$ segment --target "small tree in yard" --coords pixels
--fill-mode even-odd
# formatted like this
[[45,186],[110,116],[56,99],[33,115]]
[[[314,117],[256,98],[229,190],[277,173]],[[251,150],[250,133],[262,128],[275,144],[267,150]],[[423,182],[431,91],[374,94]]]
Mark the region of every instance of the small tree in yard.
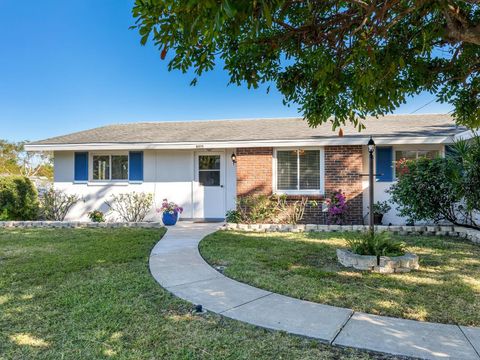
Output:
[[69,195],[60,190],[58,190],[51,188],[41,196],[40,201],[41,206],[40,207],[41,217],[46,220],[53,221],[63,221],[71,208],[78,200],[78,196],[74,195]]
[[139,222],[143,221],[148,213],[152,209],[153,201],[153,195],[149,193],[142,193],[133,192],[115,195],[112,195],[111,200],[106,202],[111,211],[115,213],[122,221],[129,222]]
[[428,159],[424,158],[416,161],[408,161],[403,164],[403,168],[397,182],[388,190],[392,197],[392,201],[398,204],[399,215],[406,217],[411,221],[432,221],[436,222],[447,221],[457,225],[479,229],[473,217],[473,208],[467,205],[464,194],[462,166],[453,158],[444,158]]
[[335,127],[351,122],[361,130],[363,120],[367,115],[378,116],[391,112],[409,97],[425,91],[436,95],[438,101],[451,104],[454,109],[453,115],[457,123],[473,128],[480,127],[480,8],[478,0],[415,1],[411,0],[321,0],[272,0],[250,1],[218,0],[214,1],[196,0],[136,0],[133,11],[142,44],[146,44],[150,39],[160,52],[160,57],[169,61],[168,68],[196,74],[191,84],[197,83],[197,77],[214,68],[217,63],[228,73],[231,83],[256,88],[263,84],[274,85],[283,96],[285,103],[296,105],[312,127],[328,121]]

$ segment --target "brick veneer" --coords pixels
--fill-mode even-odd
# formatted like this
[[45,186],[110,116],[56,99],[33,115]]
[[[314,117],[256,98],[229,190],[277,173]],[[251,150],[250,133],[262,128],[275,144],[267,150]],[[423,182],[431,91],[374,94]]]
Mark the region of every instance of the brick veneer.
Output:
[[363,166],[362,145],[356,145],[354,146],[329,146],[325,147],[325,192],[327,197],[332,196],[333,192],[340,189],[346,194],[349,209],[347,219],[348,224],[363,224],[363,200],[362,179],[359,175],[363,172]]
[[[362,146],[325,146],[325,192],[327,197],[331,196],[335,190],[340,189],[346,193],[349,209],[347,220],[347,224],[363,224],[362,195],[362,180],[359,174],[363,171]],[[272,170],[273,148],[238,148],[237,153],[237,195],[242,196],[254,194],[272,194]],[[325,223],[326,219],[325,214],[321,210],[321,206],[307,206],[304,219],[304,223]],[[295,201],[299,197],[292,197],[290,201]]]
[[237,196],[243,196],[253,194],[266,194],[268,195],[272,193],[272,170],[273,148],[237,148]]

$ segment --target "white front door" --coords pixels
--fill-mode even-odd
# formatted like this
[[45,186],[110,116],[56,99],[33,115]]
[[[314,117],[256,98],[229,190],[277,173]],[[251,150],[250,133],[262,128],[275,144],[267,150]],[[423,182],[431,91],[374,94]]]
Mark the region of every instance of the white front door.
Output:
[[224,153],[218,152],[211,152],[203,153],[196,153],[196,174],[195,178],[197,184],[196,191],[196,217],[208,219],[223,219],[225,216],[225,184]]

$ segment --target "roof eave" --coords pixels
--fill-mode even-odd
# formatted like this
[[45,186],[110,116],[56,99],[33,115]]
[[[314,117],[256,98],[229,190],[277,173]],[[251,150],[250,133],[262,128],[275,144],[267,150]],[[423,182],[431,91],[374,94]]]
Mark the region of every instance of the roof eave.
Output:
[[[337,137],[313,139],[271,140],[226,141],[204,142],[148,143],[88,143],[76,144],[72,143],[58,144],[26,144],[25,149],[32,152],[43,151],[75,151],[98,150],[129,150],[186,149],[204,149],[227,148],[254,147],[278,147],[301,146],[353,145],[365,145],[371,136],[366,136],[356,137]],[[462,134],[454,136],[443,136],[391,137],[379,136],[374,138],[377,145],[419,144],[437,144],[452,143],[454,138]]]

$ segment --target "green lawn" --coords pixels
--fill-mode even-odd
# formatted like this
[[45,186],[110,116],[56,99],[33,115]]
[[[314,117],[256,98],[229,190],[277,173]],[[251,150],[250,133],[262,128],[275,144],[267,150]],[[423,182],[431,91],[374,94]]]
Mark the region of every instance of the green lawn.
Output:
[[408,250],[419,255],[421,270],[409,273],[385,275],[359,271],[342,267],[336,260],[336,248],[347,246],[341,233],[246,233],[226,231],[215,233],[204,239],[200,244],[201,253],[212,265],[225,266],[225,275],[260,288],[302,299],[349,308],[359,311],[396,317],[435,322],[480,326],[480,247],[469,242],[450,238],[411,236],[396,238],[405,242]]
[[0,231],[0,359],[224,359],[371,359],[390,358],[347,349],[336,348],[303,338],[257,328],[212,314],[197,316],[191,314],[191,305],[172,296],[155,282],[148,270],[148,258],[151,248],[162,237],[163,229],[13,229]]

